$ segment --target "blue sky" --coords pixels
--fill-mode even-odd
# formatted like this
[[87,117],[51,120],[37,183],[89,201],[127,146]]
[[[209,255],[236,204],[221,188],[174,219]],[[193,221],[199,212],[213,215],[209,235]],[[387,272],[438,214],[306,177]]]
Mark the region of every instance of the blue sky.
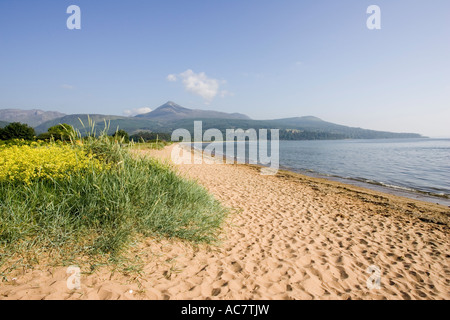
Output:
[[[416,132],[431,136],[450,136],[450,1],[382,0],[326,0],[293,1],[240,0],[88,1],[84,0],[56,1],[0,0],[0,108],[11,108],[55,110],[67,113],[96,113],[121,115],[128,110],[155,108],[171,99],[184,107],[244,113],[255,119],[268,119],[310,115],[341,124],[381,130]],[[366,27],[367,7],[374,4],[381,8],[381,30],[370,30]],[[68,6],[73,4],[81,7],[81,30],[69,30],[66,25]]]

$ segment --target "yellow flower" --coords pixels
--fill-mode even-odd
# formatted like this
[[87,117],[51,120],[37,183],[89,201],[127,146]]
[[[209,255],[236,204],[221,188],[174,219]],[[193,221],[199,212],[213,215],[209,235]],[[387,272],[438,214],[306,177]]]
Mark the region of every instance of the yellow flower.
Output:
[[72,147],[71,145],[57,144],[37,144],[17,146],[0,146],[0,181],[17,181],[24,182],[28,184],[38,179],[53,180],[66,179],[73,175],[83,174],[90,170],[98,172],[109,168],[99,160],[94,158],[79,147]]

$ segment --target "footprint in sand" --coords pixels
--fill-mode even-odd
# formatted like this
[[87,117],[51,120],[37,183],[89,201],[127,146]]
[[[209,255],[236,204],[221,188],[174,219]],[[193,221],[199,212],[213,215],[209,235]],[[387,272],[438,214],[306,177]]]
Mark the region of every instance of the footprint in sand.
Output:
[[233,271],[233,272],[238,273],[240,273],[243,269],[242,267],[238,262],[234,261],[232,262],[231,263],[231,267]]

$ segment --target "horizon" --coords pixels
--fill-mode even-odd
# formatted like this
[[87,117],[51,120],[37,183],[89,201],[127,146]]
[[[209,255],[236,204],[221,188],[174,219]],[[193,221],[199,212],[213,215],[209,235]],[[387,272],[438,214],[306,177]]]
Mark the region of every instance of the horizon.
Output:
[[[450,42],[449,1],[437,0],[431,5],[416,1],[356,1],[309,3],[290,0],[281,4],[270,1],[248,1],[223,3],[168,1],[157,3],[132,0],[118,3],[79,1],[42,2],[4,0],[0,4],[0,67],[0,109],[11,109],[55,111],[67,114],[98,114],[128,116],[159,107],[167,101],[174,101],[185,108],[244,114],[255,120],[261,120],[313,116],[332,123],[380,131],[417,133],[434,138],[449,138],[450,100]],[[381,30],[371,30],[366,27],[367,8],[374,4],[381,8]],[[72,4],[81,8],[81,29],[69,30],[66,22],[71,15],[65,11]]]

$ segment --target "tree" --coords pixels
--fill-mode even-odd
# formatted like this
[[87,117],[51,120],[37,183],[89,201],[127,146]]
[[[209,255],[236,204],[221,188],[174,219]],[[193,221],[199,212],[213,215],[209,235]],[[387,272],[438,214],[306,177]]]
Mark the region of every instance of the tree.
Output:
[[129,140],[129,136],[127,132],[123,130],[119,130],[115,132],[117,133],[112,134],[115,139],[122,139],[123,137],[123,142],[127,143],[131,140]]
[[20,139],[29,140],[33,140],[35,137],[35,130],[31,127],[26,124],[18,123],[20,122],[16,122],[8,125],[2,129],[0,131],[0,139],[3,140]]
[[[49,128],[48,130],[48,134],[54,138],[56,140],[68,141],[72,137],[75,135],[75,130],[71,125],[64,123],[63,124],[59,124]],[[44,134],[39,137],[44,137],[44,135],[46,140],[48,136],[48,135]]]
[[52,135],[50,133],[46,132],[44,133],[42,133],[37,136],[37,140],[44,140],[49,141],[52,137]]
[[132,135],[133,136],[129,137],[135,141],[139,141],[139,142],[143,140],[145,142],[158,140],[161,141],[171,141],[171,134],[167,133],[147,132],[142,132],[142,131]]

